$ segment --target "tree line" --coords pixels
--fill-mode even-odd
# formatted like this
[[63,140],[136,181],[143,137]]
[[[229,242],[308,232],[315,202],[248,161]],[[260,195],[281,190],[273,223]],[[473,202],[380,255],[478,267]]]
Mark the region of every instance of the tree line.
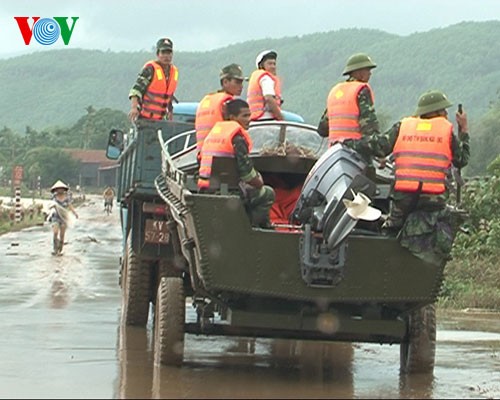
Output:
[[59,179],[74,185],[78,182],[80,165],[79,161],[72,158],[64,149],[105,149],[107,145],[108,132],[113,128],[118,128],[127,131],[130,127],[127,116],[124,112],[107,108],[97,110],[91,105],[86,108],[86,113],[79,118],[74,124],[66,128],[54,127],[37,130],[27,125],[24,133],[20,134],[7,126],[0,130],[0,184],[7,187],[12,175],[12,168],[16,165],[23,165],[24,171],[23,181],[29,189],[34,189],[38,184],[38,177],[41,176],[41,187],[48,187],[55,181]]
[[[500,50],[495,38],[500,36],[500,21],[462,23],[439,29],[402,36],[372,29],[348,29],[291,37],[248,41],[207,52],[185,52],[177,48],[173,58],[180,71],[180,80],[176,95],[180,101],[198,101],[205,94],[219,87],[219,70],[223,65],[235,62],[241,64],[247,77],[255,67],[255,55],[267,47],[278,50],[278,73],[283,81],[284,108],[302,115],[308,123],[316,125],[324,109],[329,90],[339,80],[346,60],[352,53],[361,51],[370,54],[377,64],[370,82],[375,94],[376,110],[384,128],[414,111],[418,97],[424,91],[431,88],[443,90],[454,104],[462,103],[469,116],[471,132],[471,162],[463,172],[466,176],[481,175],[500,152],[499,137],[496,132],[500,116],[499,104],[500,70],[497,66]],[[45,145],[47,151],[65,148],[104,148],[109,128],[127,126],[125,114],[129,109],[128,92],[145,61],[154,58],[153,37],[151,52],[120,52],[73,49],[44,51],[0,61],[0,72],[4,95],[0,99],[3,112],[0,124],[0,166],[6,171],[19,155]]]

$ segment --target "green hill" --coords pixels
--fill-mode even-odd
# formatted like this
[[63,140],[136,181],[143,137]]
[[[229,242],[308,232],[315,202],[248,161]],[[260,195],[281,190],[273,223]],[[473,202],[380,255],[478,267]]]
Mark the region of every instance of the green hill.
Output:
[[[391,122],[413,111],[419,94],[429,88],[443,89],[454,103],[462,102],[471,117],[483,115],[491,102],[497,100],[500,83],[500,47],[496,41],[500,36],[500,21],[459,23],[445,28],[404,36],[399,36],[376,30],[364,29],[347,29],[301,36],[250,41],[207,52],[189,52],[175,51],[174,62],[180,69],[180,79],[176,96],[182,101],[198,101],[206,92],[219,88],[218,71],[222,66],[232,62],[240,63],[248,76],[253,71],[255,55],[263,49],[272,48],[278,50],[278,72],[283,81],[284,108],[302,114],[308,122],[316,124],[325,106],[326,97],[332,85],[342,78],[341,73],[346,59],[354,52],[368,52],[378,65],[370,81],[375,93],[377,111]],[[30,54],[0,61],[0,76],[3,91],[0,106],[3,111],[0,124],[23,133],[27,125],[37,130],[55,126],[70,126],[84,114],[87,106],[116,109],[127,112],[129,107],[128,92],[144,62],[155,57],[151,52],[119,52],[73,49],[64,49]]]

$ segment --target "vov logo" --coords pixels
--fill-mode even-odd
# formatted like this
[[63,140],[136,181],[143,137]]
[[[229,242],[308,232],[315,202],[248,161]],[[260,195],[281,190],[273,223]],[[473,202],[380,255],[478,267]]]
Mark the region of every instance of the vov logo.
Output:
[[[30,44],[32,37],[41,45],[52,45],[61,37],[65,45],[68,45],[72,35],[76,22],[80,17],[57,17],[49,18],[31,17],[33,21],[31,27],[30,26],[28,21],[30,17],[14,17],[18,25],[24,41],[26,45]],[[72,24],[70,29],[68,23],[68,18],[72,18]]]

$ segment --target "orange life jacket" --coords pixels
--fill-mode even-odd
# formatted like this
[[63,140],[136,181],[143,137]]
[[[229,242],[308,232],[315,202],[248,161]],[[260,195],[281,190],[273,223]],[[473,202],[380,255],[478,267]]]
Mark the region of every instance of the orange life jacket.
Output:
[[206,137],[216,122],[223,121],[224,117],[222,113],[222,106],[225,102],[234,98],[234,96],[225,92],[208,93],[200,102],[196,112],[195,125],[197,144],[197,150],[199,152]]
[[359,118],[360,112],[357,99],[360,91],[366,87],[370,90],[372,101],[374,101],[373,93],[368,83],[356,81],[348,81],[337,84],[333,87],[329,93],[327,101],[327,107],[329,131],[329,145],[331,146],[336,142],[341,142],[348,139],[360,140],[362,136],[359,123]]
[[170,67],[170,71],[168,79],[166,79],[163,69],[156,61],[149,61],[143,67],[152,66],[154,69],[152,80],[142,98],[142,108],[140,114],[143,118],[158,120],[163,119],[166,114],[166,108],[172,100],[172,97],[176,89],[178,80],[178,69],[172,64]]
[[253,72],[250,77],[247,92],[247,100],[251,113],[251,120],[254,121],[259,119],[263,115],[266,110],[265,105],[265,100],[259,82],[264,75],[268,75],[275,83],[275,91],[276,99],[278,106],[280,106],[282,97],[281,94],[281,85],[280,81],[278,77],[262,69],[258,69]]
[[[453,126],[446,118],[440,117],[429,119],[423,119],[416,117],[403,118],[393,152],[395,159],[395,190],[405,192],[420,192],[426,194],[441,194],[446,191],[445,180],[447,171],[451,164],[452,158],[451,146]],[[419,191],[420,182],[422,185]]]
[[233,139],[236,134],[241,134],[244,138],[247,144],[249,152],[252,150],[252,141],[247,131],[236,121],[219,121],[213,127],[205,139],[201,151],[201,159],[200,164],[198,186],[200,189],[209,187],[212,168],[212,161],[214,156],[223,157],[235,157],[234,148],[232,142]]

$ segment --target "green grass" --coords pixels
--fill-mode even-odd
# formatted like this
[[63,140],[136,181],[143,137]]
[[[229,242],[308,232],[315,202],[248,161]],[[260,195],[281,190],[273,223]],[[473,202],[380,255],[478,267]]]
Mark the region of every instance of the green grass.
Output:
[[438,304],[442,308],[460,309],[467,308],[481,308],[493,310],[500,310],[500,250],[488,256],[479,256],[463,258],[457,258],[449,262],[445,269],[445,278]]
[[14,222],[6,221],[0,221],[0,235],[10,232],[17,231],[33,226],[39,225],[43,225],[45,217],[43,213],[39,215],[34,215],[31,220],[28,216],[22,221],[18,223]]

